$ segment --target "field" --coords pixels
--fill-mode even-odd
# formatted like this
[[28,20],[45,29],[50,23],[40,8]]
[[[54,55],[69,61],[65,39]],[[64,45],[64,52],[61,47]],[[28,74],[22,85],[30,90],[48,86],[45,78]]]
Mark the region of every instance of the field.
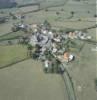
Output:
[[24,35],[24,32],[20,31],[16,32],[12,32],[4,35],[0,37],[0,41],[8,40],[15,39],[16,39]]
[[[67,100],[67,95],[64,95],[66,89],[63,89],[63,84],[64,84],[59,75],[45,75],[42,70],[43,65],[39,62],[31,60],[29,60],[18,64],[14,65],[11,67],[4,69],[0,70],[0,82],[1,80],[0,87],[0,100],[33,100],[64,100],[64,98]],[[40,23],[44,21],[44,20],[48,20],[54,28],[62,29],[69,28],[76,29],[76,30],[90,27],[96,24],[96,19],[94,16],[96,13],[96,4],[90,0],[91,1],[87,4],[88,3],[70,2],[66,3],[64,6],[48,8],[45,8],[43,5],[47,6],[47,7],[51,6],[51,1],[47,4],[44,3],[40,5],[46,9],[41,10],[37,12],[26,13],[25,15],[26,17],[24,21],[24,23],[30,24],[35,23]],[[68,66],[68,70],[74,84],[75,91],[77,98],[77,100],[97,100],[97,95],[95,87],[95,78],[97,78],[97,67],[96,63],[97,51],[93,51],[93,49],[97,46],[91,43],[85,42],[84,41],[84,46],[80,52],[77,52],[75,61],[74,62],[69,64]],[[0,46],[0,66],[2,66],[17,59],[21,59],[26,57],[27,51],[26,47],[24,47],[19,45],[15,45],[13,46]],[[12,24],[13,23],[21,21],[19,20],[15,20],[9,19],[11,20],[6,23],[2,24],[0,24],[0,35],[7,34],[5,33],[10,32],[10,31]],[[88,34],[92,36],[92,39],[96,41],[97,39],[96,32],[96,28],[92,28],[87,30]],[[11,11],[15,13],[24,11],[19,8],[15,8],[17,9],[8,9],[2,11],[9,13]],[[29,12],[30,9],[31,11],[31,7],[27,7],[24,12]],[[54,1],[52,6],[59,4],[60,3]],[[72,16],[71,12],[74,11],[74,15],[72,18]],[[8,38],[6,35],[2,38]],[[61,0],[60,5],[64,2]],[[9,36],[10,38],[10,36],[14,36],[13,34]],[[18,35],[19,35],[23,33],[19,33]],[[7,91],[10,90],[10,92]]]
[[17,45],[13,45],[11,46],[0,46],[0,67],[4,66],[17,61],[21,60],[25,58],[27,58],[27,50],[26,46]]
[[0,100],[33,100],[31,99],[38,100],[64,100],[64,98],[67,98],[67,95],[65,90],[64,83],[62,79],[59,75],[55,75],[45,74],[43,72],[42,66],[40,62],[37,63],[36,61],[28,60],[27,61],[19,63],[15,65],[5,69],[0,70]]
[[[95,48],[96,47],[91,44],[85,44],[84,48],[83,49],[79,54],[78,52],[78,55],[75,61],[75,62],[72,63],[68,68],[68,69],[70,72],[72,79],[74,83],[75,88],[78,99],[78,100],[82,100],[84,98],[87,100],[87,99],[89,100],[94,99],[92,100],[96,100],[97,96],[96,98],[95,86],[94,82],[96,77],[96,52],[91,50],[93,49],[91,48]],[[81,89],[78,88],[81,87]]]

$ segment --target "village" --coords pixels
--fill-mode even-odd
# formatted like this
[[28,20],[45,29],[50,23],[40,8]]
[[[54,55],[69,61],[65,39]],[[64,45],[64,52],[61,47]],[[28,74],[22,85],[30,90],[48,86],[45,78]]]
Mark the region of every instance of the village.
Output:
[[[58,63],[60,62],[56,63],[58,62],[53,62],[54,57],[55,58],[61,62],[62,63],[68,63],[72,61],[76,58],[76,54],[71,50],[69,50],[73,48],[77,49],[81,49],[81,45],[80,47],[73,47],[76,46],[76,42],[73,40],[81,40],[79,41],[87,40],[91,40],[92,38],[91,36],[87,35],[87,33],[80,31],[75,30],[71,31],[68,30],[67,32],[62,31],[62,30],[58,32],[56,30],[52,30],[52,28],[48,22],[46,20],[43,24],[39,25],[35,24],[36,25],[32,25],[33,32],[31,37],[30,38],[29,44],[35,49],[33,54],[33,58],[35,59],[39,59],[44,62],[45,66],[44,64],[46,72],[50,69],[54,70],[54,63],[57,71],[56,72],[58,71]],[[21,26],[23,26],[22,24]],[[52,68],[49,68],[50,67]]]
[[94,1],[84,0],[65,0],[55,1],[49,0],[45,1],[38,1],[33,0],[33,2],[30,0],[29,1],[23,0],[17,0],[17,2],[14,0],[10,3],[6,7],[5,3],[3,3],[6,8],[7,9],[3,9],[3,5],[1,6],[0,13],[0,83],[0,100],[96,100],[97,98],[96,94],[97,92],[96,58],[97,46],[97,40],[96,33],[97,25],[96,21],[97,17],[95,9],[95,5]]
[[[59,72],[60,68],[58,64],[63,63],[67,63],[66,64],[73,61],[77,58],[77,54],[76,53],[80,52],[80,51],[83,47],[85,41],[90,41],[92,40],[92,36],[88,35],[88,33],[84,30],[85,31],[80,30],[68,29],[66,31],[64,30],[59,30],[53,29],[53,28],[50,23],[46,20],[41,24],[30,24],[32,25],[22,23],[14,24],[11,29],[12,31],[13,32],[22,31],[26,34],[24,36],[18,39],[16,43],[18,44],[18,43],[22,44],[23,43],[26,45],[28,45],[28,56],[36,60],[39,60],[43,62],[44,64],[44,70],[47,72],[54,72],[54,70],[56,70],[55,73]],[[14,42],[9,40],[8,43],[9,44],[13,44]],[[53,59],[57,60],[53,62]],[[54,69],[54,65],[55,63],[55,67]],[[57,62],[58,60],[58,63]]]

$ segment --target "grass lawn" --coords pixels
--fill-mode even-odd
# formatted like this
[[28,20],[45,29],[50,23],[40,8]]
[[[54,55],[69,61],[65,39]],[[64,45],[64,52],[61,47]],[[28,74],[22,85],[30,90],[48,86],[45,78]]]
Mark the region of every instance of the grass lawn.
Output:
[[0,66],[3,66],[9,64],[13,62],[15,62],[19,60],[23,59],[27,57],[27,51],[26,46],[17,45],[13,45],[11,46],[0,46]]

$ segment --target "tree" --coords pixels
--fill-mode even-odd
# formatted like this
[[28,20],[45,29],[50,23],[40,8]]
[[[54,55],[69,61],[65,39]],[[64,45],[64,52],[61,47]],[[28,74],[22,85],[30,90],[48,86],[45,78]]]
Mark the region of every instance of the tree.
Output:
[[97,15],[97,14],[95,14],[94,16],[96,19]]
[[28,49],[28,54],[27,55],[31,57],[32,57],[32,49],[33,49],[32,45],[28,44],[27,51]]
[[65,31],[62,29],[60,29],[59,32],[62,33]]
[[64,11],[63,7],[61,10],[62,11]]
[[95,80],[95,86],[97,92],[97,77]]
[[72,11],[70,12],[72,17],[73,17],[75,13],[76,12]]
[[16,20],[17,18],[13,13],[9,12],[9,16],[11,16],[13,20]]
[[46,7],[45,12],[48,12],[48,8],[47,9]]
[[56,15],[60,15],[60,12],[56,12]]
[[51,29],[51,25],[46,19],[43,24],[46,28],[46,29],[50,30],[48,29]]

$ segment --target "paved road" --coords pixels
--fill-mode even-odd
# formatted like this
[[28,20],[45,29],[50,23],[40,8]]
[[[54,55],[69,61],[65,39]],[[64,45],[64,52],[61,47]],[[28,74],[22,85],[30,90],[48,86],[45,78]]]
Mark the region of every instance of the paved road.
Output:
[[64,85],[64,83],[60,75],[56,75],[52,74],[53,75],[48,74],[44,74],[42,68],[41,63],[30,60],[24,62],[22,62],[8,68],[2,69],[0,71],[0,100],[68,100]]
[[66,70],[62,76],[64,83],[65,83],[68,95],[68,100],[76,100],[76,97],[73,85],[71,78],[69,75],[68,71],[67,71],[65,67],[65,71]]
[[61,75],[62,78],[65,86],[66,86],[66,90],[64,91],[66,91],[68,95],[68,99],[66,100],[77,100],[76,97],[74,86],[72,80],[72,79],[67,69],[68,67],[66,64],[62,63],[60,67],[61,67],[62,70],[64,70],[64,73],[62,74]]

